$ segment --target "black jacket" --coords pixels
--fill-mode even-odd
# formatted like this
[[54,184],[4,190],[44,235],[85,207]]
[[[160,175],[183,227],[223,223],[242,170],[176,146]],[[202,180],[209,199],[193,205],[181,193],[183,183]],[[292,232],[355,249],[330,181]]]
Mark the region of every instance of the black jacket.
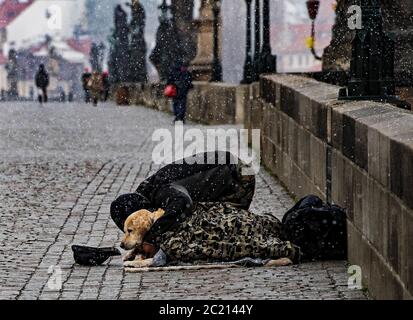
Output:
[[110,88],[110,84],[109,77],[107,76],[103,76],[102,79],[103,86],[104,90],[109,90]]
[[49,85],[49,76],[47,72],[44,68],[40,68],[36,74],[35,79],[36,86],[39,88],[47,88]]
[[186,98],[189,91],[189,90],[193,88],[192,80],[192,76],[190,72],[186,69],[181,69],[181,67],[175,67],[169,76],[167,83],[168,84],[174,84],[177,90],[177,96],[173,99],[184,99]]
[[88,72],[87,73],[83,73],[82,76],[82,86],[84,90],[88,90],[88,83],[92,76],[92,74]]

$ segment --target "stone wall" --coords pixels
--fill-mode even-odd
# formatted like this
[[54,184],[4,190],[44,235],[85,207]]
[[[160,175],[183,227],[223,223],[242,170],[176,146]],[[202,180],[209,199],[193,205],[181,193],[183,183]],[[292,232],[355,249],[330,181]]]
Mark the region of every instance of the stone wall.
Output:
[[[249,97],[249,86],[235,85],[222,83],[194,82],[194,89],[189,92],[188,99],[188,109],[187,116],[188,120],[196,121],[208,124],[239,124],[243,123],[244,115],[244,106]],[[171,100],[164,97],[163,93],[164,85],[158,84],[137,85],[125,84],[129,89],[129,104],[143,105],[163,111],[168,112],[172,112],[172,105]]]
[[343,102],[337,100],[338,87],[318,82],[310,78],[282,75],[275,75],[262,77],[260,83],[251,86],[251,99],[245,106],[245,127],[261,129],[263,163],[288,189],[297,198],[310,194],[316,194],[347,209],[349,254],[350,263],[361,267],[363,282],[374,298],[382,299],[387,298],[393,299],[412,298],[413,290],[413,113],[395,108],[391,105],[372,102]]

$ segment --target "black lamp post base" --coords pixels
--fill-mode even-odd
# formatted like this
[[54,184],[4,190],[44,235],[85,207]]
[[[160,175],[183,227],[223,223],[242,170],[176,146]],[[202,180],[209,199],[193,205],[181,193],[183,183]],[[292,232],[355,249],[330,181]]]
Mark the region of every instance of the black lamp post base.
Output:
[[223,70],[220,58],[220,46],[219,42],[220,36],[219,34],[220,26],[221,0],[215,0],[212,2],[213,20],[213,54],[212,73],[211,82],[222,82],[223,78]]
[[396,105],[399,108],[407,110],[411,110],[411,104],[406,101],[402,100],[397,96],[390,95],[378,96],[352,96],[348,95],[348,89],[346,88],[341,88],[340,87],[338,100],[357,101],[369,101],[367,100],[374,101],[384,103],[388,103]]
[[251,84],[253,81],[254,83],[254,67],[252,61],[246,61],[244,67],[244,74],[241,84]]
[[269,73],[276,73],[277,71],[277,58],[276,56],[271,54],[272,53],[263,53],[260,60],[260,68],[259,66],[260,73],[268,74]]
[[221,63],[216,63],[213,65],[212,72],[211,82],[222,82],[223,78],[223,73],[222,66],[219,64]]

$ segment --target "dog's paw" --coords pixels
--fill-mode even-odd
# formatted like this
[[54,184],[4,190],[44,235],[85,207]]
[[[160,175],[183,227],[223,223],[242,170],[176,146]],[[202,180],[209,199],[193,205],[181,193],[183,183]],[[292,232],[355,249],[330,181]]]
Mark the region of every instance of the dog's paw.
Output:
[[128,261],[124,262],[124,267],[127,268],[140,268],[148,266],[144,263],[144,260],[135,260],[133,261]]
[[123,257],[123,261],[125,262],[127,261],[131,261],[135,260],[136,256],[135,252],[133,251],[135,250],[133,250],[129,252]]
[[124,267],[127,268],[138,268],[151,267],[153,264],[153,259],[136,259],[133,261],[128,261],[124,262]]
[[266,263],[265,266],[266,267],[273,267],[288,266],[293,264],[293,262],[288,258],[282,258],[275,260],[271,260]]
[[137,267],[135,261],[125,261],[123,264],[124,267],[127,268],[135,268]]

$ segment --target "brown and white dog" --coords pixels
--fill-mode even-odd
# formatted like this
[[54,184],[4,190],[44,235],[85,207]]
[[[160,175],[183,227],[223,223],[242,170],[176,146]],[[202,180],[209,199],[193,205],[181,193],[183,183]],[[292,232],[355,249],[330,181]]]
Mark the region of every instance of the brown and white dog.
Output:
[[[124,230],[125,234],[121,243],[121,249],[130,250],[127,255],[123,258],[124,262],[124,267],[129,268],[141,268],[153,266],[154,259],[146,255],[143,248],[143,241],[144,237],[156,221],[164,215],[164,210],[160,209],[154,212],[151,212],[147,210],[140,210],[129,216],[124,225]],[[276,260],[270,260],[266,263],[265,267],[273,267],[286,266],[292,264],[291,260],[287,258],[281,258]]]
[[124,267],[150,267],[153,263],[153,259],[145,257],[143,247],[143,241],[144,237],[156,221],[164,215],[164,210],[160,209],[154,212],[151,212],[147,210],[139,210],[128,217],[124,225],[124,236],[120,246],[126,250],[130,250],[124,258]]

